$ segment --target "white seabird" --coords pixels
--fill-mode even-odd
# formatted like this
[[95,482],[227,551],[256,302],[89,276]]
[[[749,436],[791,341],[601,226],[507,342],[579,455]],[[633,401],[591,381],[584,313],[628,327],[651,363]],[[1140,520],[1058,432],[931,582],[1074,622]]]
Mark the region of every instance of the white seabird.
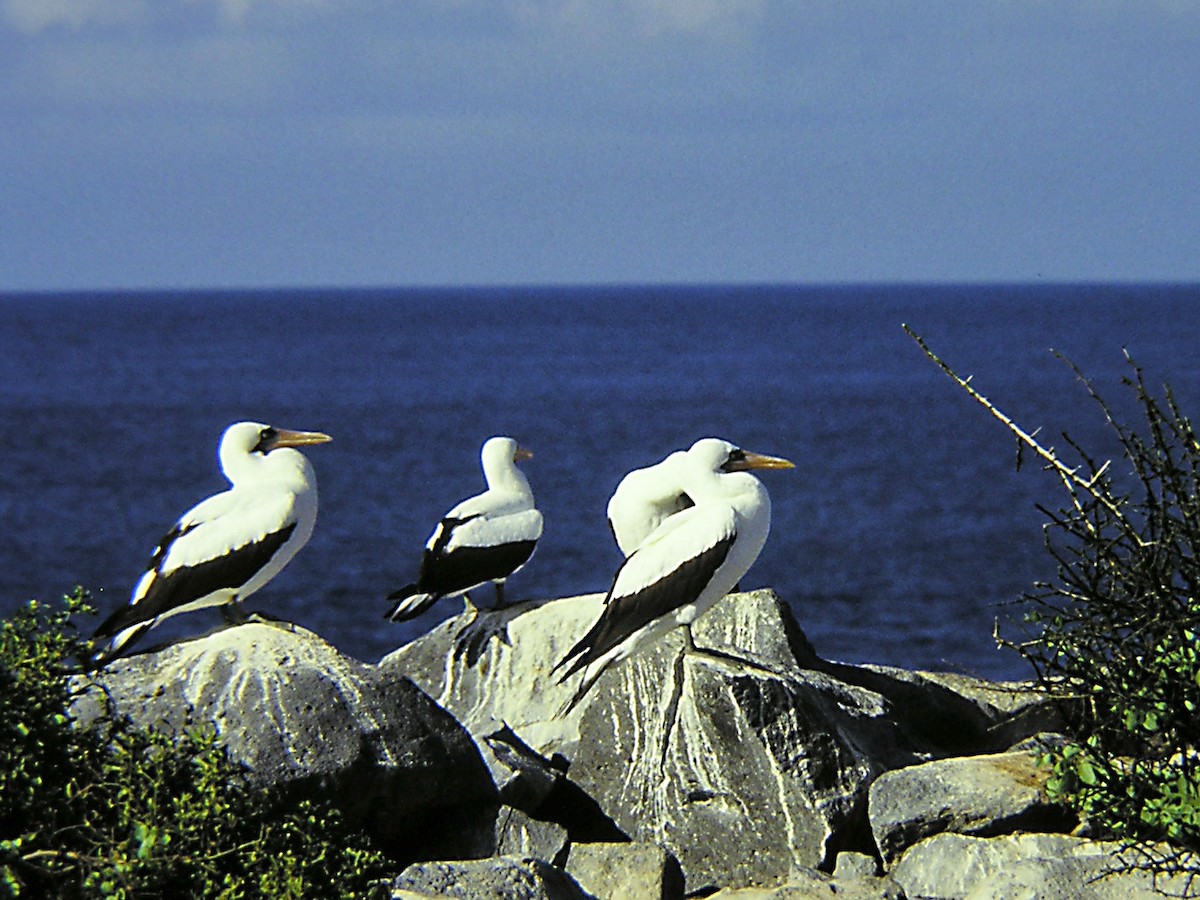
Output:
[[696,505],[670,516],[632,552],[617,571],[598,620],[555,667],[554,671],[569,664],[559,683],[583,670],[582,682],[565,709],[575,707],[609,665],[621,661],[678,625],[688,626],[732,589],[756,560],[767,538],[771,517],[770,499],[764,486],[748,470],[794,468],[794,464],[786,459],[745,451],[724,440],[705,437],[691,446],[681,467],[681,486]]
[[675,451],[660,462],[648,467],[633,470],[622,478],[607,505],[607,518],[613,537],[622,553],[627,557],[667,518],[693,505],[693,501],[682,488],[682,468],[687,456],[686,451]]
[[533,553],[543,529],[543,516],[537,509],[529,482],[515,463],[533,456],[510,437],[497,436],[487,440],[482,447],[481,459],[487,490],[460,503],[445,514],[427,541],[416,582],[390,594],[387,599],[394,601],[384,617],[393,621],[403,621],[419,615],[439,599],[464,594],[489,582],[495,585],[498,607],[504,604],[503,586],[506,579],[524,566]]
[[275,577],[311,537],[317,515],[318,501],[316,478],[308,459],[295,448],[330,441],[324,433],[287,430],[255,422],[240,422],[229,426],[222,435],[218,453],[221,468],[232,487],[199,503],[182,516],[155,549],[127,604],[113,613],[97,628],[93,640],[108,642],[93,653],[89,663],[98,667],[125,653],[138,638],[168,616],[205,607],[239,603]]

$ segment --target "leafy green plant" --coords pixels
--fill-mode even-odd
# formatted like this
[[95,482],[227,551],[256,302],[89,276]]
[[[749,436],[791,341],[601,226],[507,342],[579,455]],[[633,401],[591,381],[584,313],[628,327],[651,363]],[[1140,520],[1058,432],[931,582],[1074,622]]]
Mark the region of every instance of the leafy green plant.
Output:
[[78,589],[57,609],[35,601],[0,625],[0,897],[134,897],[279,898],[367,896],[389,862],[360,834],[346,828],[335,810],[306,801],[293,802],[252,786],[223,750],[213,729],[196,729],[177,736],[139,730],[111,713],[86,729],[73,727],[70,707],[74,689],[68,662],[87,651],[72,618],[91,611],[86,593]]
[[1036,688],[1061,701],[1070,714],[1070,743],[1042,759],[1052,769],[1048,789],[1053,797],[1076,808],[1094,833],[1128,842],[1150,852],[1155,842],[1169,841],[1180,852],[1142,856],[1154,870],[1197,873],[1191,852],[1200,851],[1200,543],[1200,440],[1167,386],[1159,397],[1147,387],[1143,370],[1129,358],[1130,374],[1124,380],[1142,414],[1138,429],[1124,423],[1075,366],[1071,368],[1101,412],[1123,460],[1118,468],[1098,458],[1064,433],[1065,455],[1046,446],[1011,420],[931,352],[921,338],[906,328],[930,358],[998,419],[1052,472],[1067,498],[1060,508],[1039,507],[1046,516],[1045,545],[1054,563],[1054,577],[1036,584],[1028,594],[1027,634],[1019,640],[1002,640],[1033,665]]

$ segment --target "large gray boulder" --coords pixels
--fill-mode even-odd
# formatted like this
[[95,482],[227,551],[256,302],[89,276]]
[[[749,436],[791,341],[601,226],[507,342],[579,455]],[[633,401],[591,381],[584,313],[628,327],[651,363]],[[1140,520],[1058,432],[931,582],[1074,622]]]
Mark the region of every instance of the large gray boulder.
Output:
[[499,856],[481,860],[445,861],[412,864],[392,882],[392,900],[425,900],[429,898],[460,898],[464,900],[593,900],[565,873],[542,860],[511,856]]
[[683,900],[683,877],[678,862],[660,846],[640,843],[580,843],[572,847],[566,870],[587,893],[598,898],[619,898],[623,900]]
[[[868,785],[885,771],[949,755],[999,750],[1017,734],[1007,725],[1039,704],[1026,702],[1019,691],[974,680],[828,662],[816,656],[785,605],[769,590],[730,595],[694,625],[695,652],[686,649],[679,630],[603,675],[585,701],[568,714],[561,712],[575,684],[558,685],[550,670],[601,613],[601,594],[523,605],[456,618],[382,660],[381,668],[408,676],[459,718],[483,745],[486,734],[511,733],[534,752],[569,764],[569,780],[623,836],[667,848],[682,864],[688,893],[716,887],[783,884],[793,869],[828,864],[839,849],[874,850],[866,815]],[[1028,726],[1036,731],[1046,724],[1033,715]],[[491,759],[494,777],[501,781],[496,759]]]
[[869,751],[871,723],[886,731],[885,706],[877,696],[849,689],[815,672],[781,678],[698,654],[685,653],[678,635],[670,635],[601,681],[581,723],[581,740],[569,774],[632,839],[663,844],[674,852],[684,869],[688,894],[717,887],[782,883],[794,866],[821,864],[835,829],[850,823],[871,779],[882,770]]
[[991,836],[1020,831],[1068,831],[1076,822],[1058,805],[1051,803],[1044,792],[1048,769],[1036,765],[1034,754],[1026,750],[1006,753],[941,759],[884,773],[870,787],[868,812],[872,831],[883,860],[888,865],[908,847],[929,836],[946,831],[979,836]]
[[480,854],[490,852],[496,806],[495,788],[471,738],[457,722],[403,675],[352,660],[312,633],[296,627],[251,622],[117,661],[95,675],[74,709],[84,727],[110,702],[112,711],[146,727],[175,732],[195,726],[213,725],[232,759],[243,765],[254,784],[333,801],[352,824],[362,824],[386,847],[408,859],[432,853]]
[[[1131,868],[1140,858],[1118,843],[1093,841],[1064,834],[1024,834],[987,838],[945,833],[927,839],[909,849],[890,873],[909,898],[928,900],[1135,900],[1160,900],[1164,896],[1189,896],[1184,890],[1191,882],[1187,872],[1156,879],[1148,870]],[[1193,875],[1197,861],[1191,863]]]
[[572,755],[578,740],[582,707],[564,716],[561,711],[573,693],[573,684],[559,685],[550,671],[589,627],[602,607],[603,595],[597,594],[554,600],[518,604],[496,611],[469,611],[445,621],[420,638],[384,657],[379,668],[407,676],[453,715],[478,739],[509,729],[537,753]]

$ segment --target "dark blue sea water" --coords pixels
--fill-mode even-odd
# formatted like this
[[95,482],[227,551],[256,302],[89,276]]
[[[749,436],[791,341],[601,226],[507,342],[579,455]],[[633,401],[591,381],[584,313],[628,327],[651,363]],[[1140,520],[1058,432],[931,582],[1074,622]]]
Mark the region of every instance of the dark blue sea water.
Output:
[[[1064,428],[1085,441],[1102,442],[1105,424],[1051,347],[1071,356],[1114,399],[1123,399],[1124,346],[1144,365],[1152,382],[1170,381],[1184,410],[1200,410],[1200,288],[1193,286],[1035,286],[525,288],[0,296],[0,599],[8,610],[27,597],[55,598],[78,582],[91,588],[105,611],[123,601],[161,534],[187,506],[224,487],[214,455],[223,426],[243,417],[331,433],[335,442],[309,451],[320,481],[321,511],[313,540],[288,568],[248,604],[315,629],[356,658],[374,660],[461,607],[455,600],[404,626],[382,622],[385,594],[413,576],[426,534],[449,506],[481,488],[478,447],[492,433],[511,433],[536,452],[525,467],[547,520],[545,538],[530,565],[509,583],[511,597],[546,597],[604,590],[620,558],[605,528],[605,501],[623,473],[710,434],[796,461],[796,471],[764,473],[776,510],[771,538],[743,586],[774,586],[789,602],[820,653],[835,659],[961,670],[994,677],[1026,676],[1019,658],[994,649],[992,623],[1036,579],[1051,576],[1035,502],[1058,505],[1055,483],[1034,465],[1015,472],[1015,441],[931,364],[899,327],[905,321],[1008,413],[1050,439]],[[171,627],[202,632],[217,619],[204,611]]]

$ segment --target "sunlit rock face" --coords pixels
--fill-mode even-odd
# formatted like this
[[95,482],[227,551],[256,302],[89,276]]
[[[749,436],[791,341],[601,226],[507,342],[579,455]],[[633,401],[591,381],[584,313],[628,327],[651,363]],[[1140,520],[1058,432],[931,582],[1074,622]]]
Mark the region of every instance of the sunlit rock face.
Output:
[[[468,732],[405,677],[346,657],[318,636],[297,627],[252,622],[117,661],[99,673],[76,707],[82,724],[94,718],[108,696],[115,714],[129,716],[137,725],[174,730],[211,724],[234,761],[243,764],[255,784],[332,799],[352,822],[364,823],[386,846],[436,844],[446,838],[459,853],[472,850],[476,830],[490,835],[486,810],[495,810],[495,790]],[[460,821],[479,821],[479,827],[457,838],[439,825],[451,811]]]
[[[890,873],[946,830],[1001,838],[1009,829],[1050,828],[1026,748],[994,757],[1028,735],[1054,730],[1054,709],[1029,690],[957,676],[827,661],[817,657],[786,605],[770,590],[730,594],[686,632],[679,628],[603,674],[586,697],[568,713],[576,678],[560,685],[553,668],[601,614],[602,594],[527,603],[488,613],[470,609],[373,665],[348,658],[310,631],[276,624],[248,623],[116,662],[95,675],[76,706],[83,725],[105,705],[143,725],[174,730],[210,723],[256,783],[331,799],[402,860],[456,860],[492,856],[521,865],[467,867],[473,873],[537,881],[532,897],[574,888],[560,877],[592,849],[608,879],[626,871],[640,848],[647,848],[671,894],[796,885],[799,872],[812,883],[861,884],[875,897],[896,894]],[[426,875],[459,871],[460,861],[422,868]],[[399,893],[423,890],[413,881]]]
[[1079,822],[1064,809],[1051,803],[1044,788],[1050,769],[1037,766],[1034,754],[1027,749],[1012,752],[937,760],[884,773],[871,785],[868,812],[876,844],[886,865],[892,864],[906,848],[929,836],[948,831],[964,835],[989,836],[1018,832],[1070,831]]
[[[1002,726],[1015,712],[1003,693],[975,680],[826,662],[815,655],[786,606],[771,590],[729,595],[694,625],[692,648],[678,629],[631,659],[611,667],[570,715],[561,714],[575,684],[558,685],[549,672],[601,612],[599,595],[525,604],[496,612],[468,612],[382,660],[381,669],[405,673],[461,720],[487,752],[487,736],[505,728],[537,754],[559,757],[570,782],[621,835],[667,848],[682,864],[688,893],[725,886],[782,884],[795,867],[829,865],[841,848],[875,852],[866,814],[869,785],[882,772],[949,755],[997,751],[1011,735]],[[494,755],[488,760],[498,784],[505,782],[506,769]]]

